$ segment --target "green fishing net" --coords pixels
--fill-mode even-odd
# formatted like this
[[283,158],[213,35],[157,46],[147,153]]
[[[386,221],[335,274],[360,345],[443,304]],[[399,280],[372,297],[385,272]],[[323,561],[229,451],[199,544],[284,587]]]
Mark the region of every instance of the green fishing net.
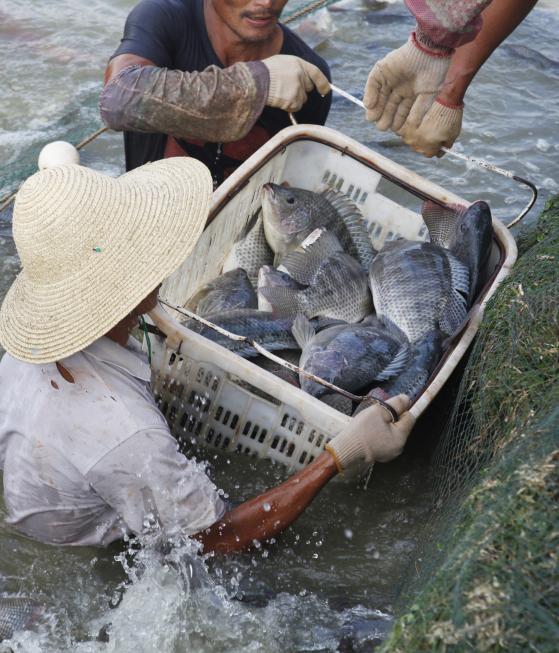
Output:
[[405,587],[398,619],[382,649],[384,653],[434,651],[493,651],[550,653],[559,650],[559,580],[557,560],[559,549],[559,380],[559,196],[549,202],[535,229],[519,240],[520,257],[512,273],[489,304],[458,390],[457,399],[435,452],[433,463],[436,504]]

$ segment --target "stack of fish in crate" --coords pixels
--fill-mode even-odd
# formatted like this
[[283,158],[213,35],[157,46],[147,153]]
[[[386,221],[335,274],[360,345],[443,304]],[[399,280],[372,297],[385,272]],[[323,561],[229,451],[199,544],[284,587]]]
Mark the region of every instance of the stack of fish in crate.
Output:
[[[493,235],[491,214],[485,201],[468,206],[443,206],[427,200],[421,212],[429,233],[429,242],[398,238],[385,243],[379,252],[374,249],[368,228],[372,221],[347,196],[330,188],[321,193],[267,182],[261,188],[261,210],[256,212],[227,254],[221,274],[194,292],[184,307],[223,329],[248,338],[243,341],[235,340],[191,318],[184,324],[187,328],[238,354],[345,414],[351,415],[359,406],[347,393],[386,399],[402,392],[414,398],[424,387],[442,355],[450,337],[464,326],[468,311],[486,276]],[[299,374],[260,354],[249,341],[253,341],[303,370]],[[332,386],[347,392],[340,395]]]

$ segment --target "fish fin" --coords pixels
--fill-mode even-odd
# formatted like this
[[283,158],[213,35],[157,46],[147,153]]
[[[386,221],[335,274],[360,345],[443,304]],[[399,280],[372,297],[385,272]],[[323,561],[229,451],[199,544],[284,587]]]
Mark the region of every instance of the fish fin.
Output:
[[273,286],[275,287],[266,287],[259,289],[259,293],[270,304],[272,312],[276,315],[281,316],[295,316],[299,311],[299,291],[293,288]]
[[405,342],[400,348],[390,363],[380,373],[376,375],[376,380],[380,381],[384,381],[402,372],[405,368],[408,362],[410,354],[410,345]]
[[[396,323],[386,316],[384,315],[378,317],[378,322],[380,322],[389,333],[398,340],[403,342],[407,342],[408,340],[406,335],[402,329],[396,325]],[[371,320],[370,324],[374,324],[374,320]]]
[[306,285],[312,285],[316,272],[324,260],[336,253],[341,252],[342,248],[338,240],[334,235],[327,231],[322,229],[315,229],[297,248],[282,258],[278,270],[286,272],[299,283]]
[[470,290],[470,273],[468,267],[452,254],[446,250],[444,251],[450,267],[452,288],[467,297]]
[[466,211],[467,207],[457,204],[441,205],[430,200],[426,200],[423,205],[421,211],[423,219],[428,230],[431,242],[442,247],[448,247],[451,241],[455,226],[458,219]]
[[300,246],[306,253],[321,260],[343,250],[339,240],[333,233],[323,228],[317,228],[303,240]]
[[363,223],[367,227],[362,213],[355,203],[345,194],[331,188],[326,188],[321,194],[335,209],[346,224],[354,222],[357,223]]
[[315,261],[312,256],[304,251],[298,249],[289,253],[281,259],[281,263],[277,269],[288,274],[299,283],[307,286],[311,284],[320,261]]
[[316,334],[316,332],[309,320],[302,314],[298,314],[293,323],[292,332],[295,339],[300,348],[303,349]]
[[467,300],[465,296],[456,290],[452,289],[445,307],[441,315],[439,322],[440,328],[445,334],[452,335],[461,327],[467,315]]

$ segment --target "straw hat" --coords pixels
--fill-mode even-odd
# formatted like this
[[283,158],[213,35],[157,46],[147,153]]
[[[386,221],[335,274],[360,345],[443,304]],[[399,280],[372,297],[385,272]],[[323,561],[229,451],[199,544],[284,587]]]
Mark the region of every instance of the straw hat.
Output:
[[208,215],[212,186],[210,173],[204,165],[192,158],[178,157],[147,164],[115,179],[84,167],[69,165],[46,169],[29,178],[17,194],[13,215],[13,234],[23,268],[7,293],[0,311],[0,342],[9,353],[21,360],[38,363],[52,362],[66,357],[84,348],[106,333],[122,319],[183,262],[199,238]]

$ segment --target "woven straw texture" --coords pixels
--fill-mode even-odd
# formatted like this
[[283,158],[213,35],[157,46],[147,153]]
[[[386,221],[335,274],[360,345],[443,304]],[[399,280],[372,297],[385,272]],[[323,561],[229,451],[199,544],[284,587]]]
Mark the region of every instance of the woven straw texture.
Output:
[[14,238],[22,264],[22,270],[7,293],[0,312],[0,340],[7,351],[18,359],[38,363],[52,362],[66,357],[84,348],[106,333],[140,303],[148,294],[183,262],[199,238],[207,218],[212,190],[211,177],[206,167],[192,158],[174,158],[148,164],[115,179],[84,167],[70,165],[44,170],[30,177],[22,186],[15,201],[13,220]]

